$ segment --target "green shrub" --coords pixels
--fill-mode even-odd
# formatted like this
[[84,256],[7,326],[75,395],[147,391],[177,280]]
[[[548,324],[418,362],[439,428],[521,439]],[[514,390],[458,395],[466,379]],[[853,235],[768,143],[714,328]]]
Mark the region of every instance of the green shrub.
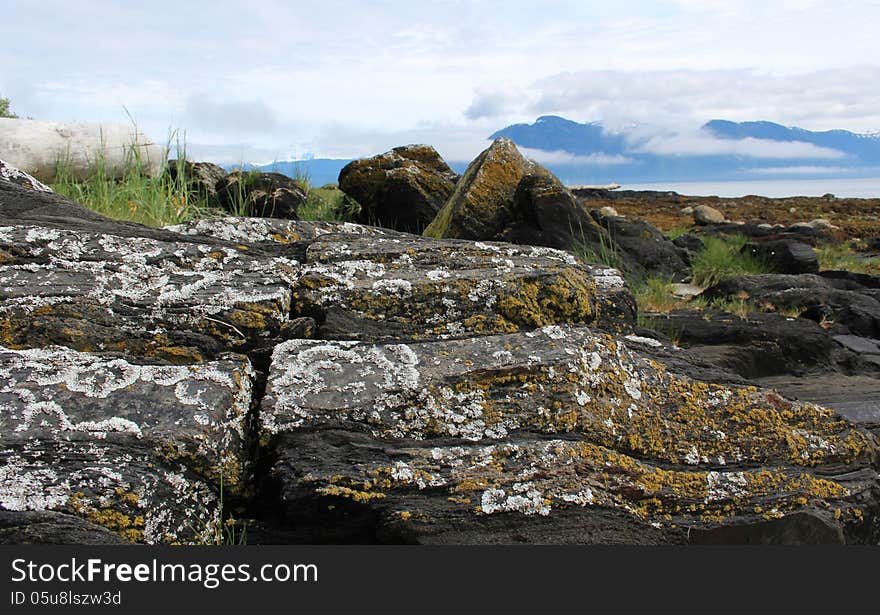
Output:
[[10,102],[8,98],[0,97],[0,118],[10,118],[15,119],[19,117],[10,111]]

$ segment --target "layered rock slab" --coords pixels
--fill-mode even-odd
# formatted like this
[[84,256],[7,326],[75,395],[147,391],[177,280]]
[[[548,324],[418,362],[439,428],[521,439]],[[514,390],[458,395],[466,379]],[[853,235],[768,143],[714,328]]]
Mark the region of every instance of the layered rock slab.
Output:
[[635,303],[618,270],[582,263],[566,252],[548,248],[522,247],[507,244],[426,239],[414,236],[380,237],[332,235],[322,235],[308,245],[300,277],[294,288],[293,313],[317,319],[321,337],[330,339],[397,340],[439,339],[525,330],[556,323],[594,323],[617,331],[630,329],[635,317]]
[[290,285],[299,267],[297,261],[285,257],[261,258],[230,246],[190,243],[30,225],[0,226],[0,343],[15,348],[61,344],[84,351],[113,350],[158,357],[177,362],[191,362],[229,349],[245,350],[267,345],[290,334]]
[[0,509],[7,511],[52,511],[71,514],[116,532],[125,540],[148,543],[210,541],[219,529],[221,505],[220,487],[233,496],[247,493],[252,471],[247,433],[254,371],[245,357],[232,355],[220,360],[185,366],[134,363],[117,356],[80,353],[63,347],[15,350],[0,348]]
[[303,340],[288,341],[276,349],[261,413],[263,436],[275,457],[274,471],[289,519],[311,529],[310,540],[350,539],[392,541],[453,542],[475,532],[488,542],[500,530],[494,514],[526,541],[553,541],[552,519],[560,518],[560,542],[590,542],[590,537],[573,535],[573,517],[596,530],[595,542],[640,534],[657,542],[683,541],[682,527],[708,528],[752,523],[796,513],[817,514],[844,530],[864,513],[857,506],[876,485],[874,437],[824,408],[791,402],[754,387],[728,387],[699,383],[666,371],[663,366],[628,349],[621,341],[588,328],[551,326],[532,332],[430,343],[390,344]]

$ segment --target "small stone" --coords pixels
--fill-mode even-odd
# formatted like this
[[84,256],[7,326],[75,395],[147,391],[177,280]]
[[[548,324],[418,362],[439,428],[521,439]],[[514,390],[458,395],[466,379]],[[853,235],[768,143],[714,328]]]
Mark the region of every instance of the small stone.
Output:
[[700,205],[695,207],[692,214],[696,224],[702,225],[719,224],[725,221],[724,215],[718,210],[707,205]]

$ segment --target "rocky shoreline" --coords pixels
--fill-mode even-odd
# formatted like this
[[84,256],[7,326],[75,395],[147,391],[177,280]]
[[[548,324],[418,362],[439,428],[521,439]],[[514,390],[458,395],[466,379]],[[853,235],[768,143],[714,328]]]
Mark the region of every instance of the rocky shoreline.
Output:
[[[672,242],[647,221],[591,207],[502,138],[479,156],[460,179],[425,145],[353,163],[346,192],[359,195],[358,224],[296,221],[296,190],[254,183],[254,202],[283,204],[288,219],[223,217],[158,230],[103,218],[6,168],[0,185],[0,542],[147,543],[223,543],[246,527],[248,544],[314,543],[497,544],[880,543],[878,371],[880,367],[880,279],[867,274],[784,272],[725,280],[706,293],[778,303],[798,288],[805,315],[700,313],[639,314],[625,276],[657,274],[687,280],[694,247],[688,240]],[[619,268],[573,254],[600,256],[613,246]],[[816,228],[774,238],[808,243]],[[215,189],[228,177],[208,179]]]

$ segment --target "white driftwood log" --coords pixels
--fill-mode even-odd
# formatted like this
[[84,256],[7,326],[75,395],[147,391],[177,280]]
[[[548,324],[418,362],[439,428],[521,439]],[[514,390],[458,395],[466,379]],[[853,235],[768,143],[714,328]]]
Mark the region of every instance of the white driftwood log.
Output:
[[0,158],[10,164],[44,182],[50,183],[55,180],[58,162],[63,163],[74,178],[83,179],[94,173],[96,162],[103,159],[106,174],[111,177],[121,177],[127,161],[136,155],[141,162],[145,172],[153,176],[158,173],[167,157],[166,149],[155,144],[131,125],[119,123],[72,123],[0,118]]

